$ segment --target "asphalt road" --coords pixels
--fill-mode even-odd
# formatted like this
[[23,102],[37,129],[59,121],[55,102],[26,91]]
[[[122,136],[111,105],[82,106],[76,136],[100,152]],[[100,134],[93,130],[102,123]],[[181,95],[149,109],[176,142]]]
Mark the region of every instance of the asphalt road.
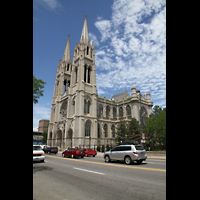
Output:
[[146,199],[150,200],[152,199],[156,200],[157,199],[162,200],[166,199],[166,160],[158,160],[148,159],[141,164],[136,164],[128,165],[119,162],[105,163],[102,155],[98,155],[95,157],[73,158],[75,159],[67,158],[62,158],[60,152],[56,155],[53,154],[49,155],[45,154],[46,158],[44,163],[33,163],[33,200],[47,199],[50,200],[71,200],[69,199],[78,200],[93,200],[97,199],[99,200],[104,199],[115,200],[119,199],[124,200],[129,199],[140,200]]

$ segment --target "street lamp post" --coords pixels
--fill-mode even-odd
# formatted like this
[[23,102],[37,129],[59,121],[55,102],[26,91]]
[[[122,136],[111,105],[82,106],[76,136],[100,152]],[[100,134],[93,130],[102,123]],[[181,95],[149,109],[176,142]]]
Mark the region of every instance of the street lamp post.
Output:
[[89,140],[89,149],[90,149],[91,137],[90,135]]
[[140,111],[139,112],[140,116],[140,120],[142,131],[141,136],[142,138],[143,128],[143,122],[141,114],[141,95],[140,90],[136,90],[136,93],[139,93],[140,97]]

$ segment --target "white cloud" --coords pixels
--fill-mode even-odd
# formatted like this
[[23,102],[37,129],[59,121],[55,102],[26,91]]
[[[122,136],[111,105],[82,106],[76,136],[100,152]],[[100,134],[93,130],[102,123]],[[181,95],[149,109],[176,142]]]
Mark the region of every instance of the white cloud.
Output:
[[91,46],[93,41],[94,41],[94,45],[97,46],[99,46],[99,43],[96,37],[93,33],[89,32],[89,35]]
[[57,6],[57,0],[42,0],[47,3],[47,4],[50,8],[55,9]]
[[115,88],[125,90],[124,88],[135,86],[143,92],[143,93],[150,92],[151,94],[152,101],[159,102],[164,105],[166,100],[166,23],[166,4],[165,0],[150,1],[136,0],[137,1],[129,0],[125,1],[119,0],[114,0],[112,8],[112,16],[111,20],[106,20],[99,17],[95,25],[101,34],[101,40],[100,49],[96,49],[96,67],[97,71],[96,80],[98,89],[105,91],[110,88],[115,89]]
[[60,9],[62,8],[62,4],[57,0],[33,0],[33,6],[35,9],[39,9],[37,8],[42,7],[48,10],[57,11],[55,10]]
[[33,127],[33,131],[38,131],[37,127],[35,127],[34,129]]
[[109,33],[111,26],[111,22],[108,20],[103,20],[95,22],[95,26],[98,28],[102,36],[101,42],[104,41],[110,36]]
[[33,105],[33,129],[36,130],[36,128],[37,128],[39,124],[39,120],[44,119],[50,119],[50,110],[51,110],[50,108],[51,106],[48,107],[37,104],[35,105]]

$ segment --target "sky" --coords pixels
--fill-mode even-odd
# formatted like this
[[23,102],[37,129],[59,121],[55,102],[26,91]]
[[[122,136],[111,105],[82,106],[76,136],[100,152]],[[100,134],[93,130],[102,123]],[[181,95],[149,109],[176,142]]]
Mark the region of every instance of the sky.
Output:
[[47,82],[44,87],[44,96],[39,98],[38,103],[33,105],[33,130],[37,131],[40,119],[50,119],[50,113],[56,74],[58,63],[61,58],[62,60],[69,33],[70,39],[71,62],[73,59],[74,50],[76,43],[79,43],[86,13],[87,19],[90,44],[94,40],[95,52],[96,81],[98,96],[105,96],[110,99],[115,94],[127,90],[131,97],[131,87],[136,87],[143,95],[149,92],[154,106],[158,105],[162,108],[166,107],[166,0],[66,0],[33,0],[33,73],[37,78]]

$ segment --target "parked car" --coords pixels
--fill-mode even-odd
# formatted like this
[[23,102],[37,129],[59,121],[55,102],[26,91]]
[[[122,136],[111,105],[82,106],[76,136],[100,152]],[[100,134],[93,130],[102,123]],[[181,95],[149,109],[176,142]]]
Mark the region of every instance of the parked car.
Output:
[[50,153],[48,154],[52,153],[57,154],[58,152],[58,148],[56,147],[47,147],[42,150],[46,153]]
[[65,157],[69,157],[74,158],[80,156],[81,156],[82,159],[85,155],[85,153],[83,149],[73,148],[69,148],[67,149],[62,152],[62,156]]
[[44,162],[45,156],[44,157],[44,152],[41,147],[40,145],[33,145],[33,161],[39,161]]
[[113,160],[126,161],[124,162],[128,165],[135,161],[138,163],[143,163],[141,162],[147,159],[147,153],[143,146],[139,145],[140,144],[136,145],[131,144],[129,145],[125,144],[127,145],[122,145],[114,147],[111,151],[108,151],[104,153],[104,156],[105,162],[111,162],[109,161]]
[[98,155],[97,154],[96,150],[90,149],[85,148],[84,150],[85,154],[85,157],[88,157],[89,155],[93,155],[94,158],[96,156],[94,155]]

